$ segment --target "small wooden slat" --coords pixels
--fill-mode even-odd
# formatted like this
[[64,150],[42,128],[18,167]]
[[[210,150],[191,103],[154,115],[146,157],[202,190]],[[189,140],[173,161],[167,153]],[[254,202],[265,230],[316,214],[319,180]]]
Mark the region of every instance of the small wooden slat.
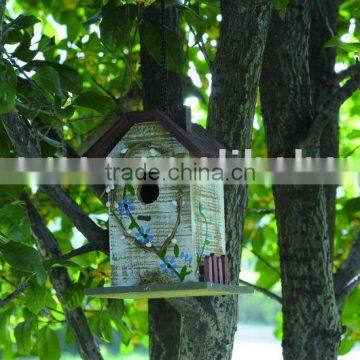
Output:
[[146,285],[109,287],[101,288],[90,288],[85,290],[85,294],[90,296],[102,298],[136,299],[140,299],[147,298],[151,299],[158,298],[173,298],[182,297],[205,296],[233,295],[238,294],[248,294],[253,293],[253,289],[251,287],[243,286],[218,284],[209,282],[202,283],[200,282],[191,282],[187,283],[161,284]]

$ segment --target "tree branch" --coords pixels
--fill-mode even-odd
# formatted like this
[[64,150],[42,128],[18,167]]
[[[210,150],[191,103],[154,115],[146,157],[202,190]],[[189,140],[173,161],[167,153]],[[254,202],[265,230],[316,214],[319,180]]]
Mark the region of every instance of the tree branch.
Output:
[[[83,359],[98,360],[102,359],[97,343],[90,329],[83,311],[80,307],[74,310],[70,310],[63,306],[68,325],[71,330],[78,347],[80,355]],[[62,255],[56,239],[45,224],[41,216],[35,208],[27,194],[23,194],[21,198],[25,202],[27,211],[30,221],[33,234],[38,248],[44,259],[49,261],[62,257]],[[67,271],[64,267],[56,267],[49,270],[49,274],[50,278],[60,302],[63,303],[63,297],[67,290],[71,287],[72,283]]]
[[334,285],[336,298],[340,306],[347,295],[348,295],[359,280],[360,262],[360,232],[357,238],[354,243],[347,258],[334,276]]
[[356,286],[360,285],[360,275],[358,275],[353,279],[343,288],[341,292],[337,298],[337,302],[339,307],[341,307],[343,304],[345,300],[350,294]]
[[257,286],[246,281],[241,279],[239,279],[239,283],[241,283],[248,286],[253,288],[253,289],[262,293],[265,295],[281,304],[282,304],[282,298],[279,296],[264,288]]
[[341,81],[349,77],[360,73],[360,63],[357,63],[340,72],[336,75],[336,79],[337,81]]
[[85,237],[90,243],[102,245],[103,252],[108,252],[108,231],[101,228],[97,225],[94,222],[80,207],[61,186],[51,186],[43,185],[40,189],[48,194],[48,195],[56,204],[68,217],[72,221],[75,226]]
[[[102,243],[104,251],[107,252],[108,246],[108,232],[98,227],[68,194],[59,186],[42,186],[42,188],[49,196],[70,219],[82,234],[92,243]],[[36,136],[36,134],[27,122],[23,120],[16,110],[13,111],[3,116],[3,123],[6,131],[13,145],[18,156],[21,156],[29,158],[40,158],[41,154],[39,140]]]
[[103,246],[101,243],[89,243],[84,245],[79,248],[73,250],[63,255],[59,258],[58,259],[54,259],[53,262],[55,263],[58,261],[64,261],[72,259],[74,257],[89,253],[89,252],[96,251],[104,251]]
[[312,124],[309,129],[307,137],[297,146],[302,149],[307,153],[307,149],[311,148],[318,143],[324,130],[328,124],[333,114],[337,113],[340,107],[346,100],[352,96],[354,92],[360,88],[360,73],[358,73],[352,77],[341,87],[321,106],[319,111]]
[[28,286],[28,283],[26,282],[22,283],[17,289],[8,295],[3,299],[0,299],[0,308],[4,307],[14,299],[24,292]]

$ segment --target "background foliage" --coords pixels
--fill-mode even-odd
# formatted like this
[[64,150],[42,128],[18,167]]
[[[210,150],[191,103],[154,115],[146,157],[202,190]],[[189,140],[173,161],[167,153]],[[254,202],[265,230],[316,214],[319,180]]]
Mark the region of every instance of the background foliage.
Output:
[[[141,109],[141,93],[139,24],[146,26],[144,44],[156,61],[160,59],[159,24],[147,22],[142,17],[144,6],[154,1],[86,0],[13,0],[8,2],[3,33],[5,52],[0,64],[0,115],[16,107],[23,116],[36,124],[41,139],[43,157],[62,155],[64,144],[48,136],[49,127],[55,128],[72,146],[80,151],[95,129],[108,121],[120,111]],[[2,299],[26,281],[30,284],[24,293],[4,307],[0,308],[0,358],[8,359],[23,355],[37,355],[42,359],[56,359],[73,340],[67,328],[62,308],[57,300],[45,271],[48,265],[41,261],[30,232],[30,225],[22,203],[17,197],[24,189],[18,186],[1,186],[0,191],[0,291]],[[109,261],[102,253],[91,253],[74,258],[66,265],[75,284],[66,296],[66,306],[72,310],[81,304],[93,330],[103,346],[114,352],[114,346],[120,346],[122,353],[129,353],[137,346],[147,347],[147,303],[143,301],[102,300],[84,297],[83,288],[91,286],[100,286],[109,281]],[[181,16],[181,30],[179,35],[167,30],[169,68],[184,75],[186,104],[193,108],[193,120],[205,126],[211,83],[210,67],[216,52],[221,18],[218,0],[186,1],[184,5],[178,5]],[[248,266],[242,277],[247,276],[257,285],[280,293],[277,236],[271,188],[251,185],[245,231],[244,257]],[[342,187],[338,190],[335,250],[335,266],[340,266],[360,228],[360,200],[358,188]],[[336,46],[338,51],[337,72],[355,63],[360,50],[359,29],[360,8],[357,0],[347,0],[342,4],[339,19],[339,34],[331,40],[327,46]],[[39,193],[36,197],[37,205],[50,228],[57,238],[63,254],[80,246],[85,240],[61,211],[54,207],[46,195]],[[360,93],[356,92],[341,108],[341,127],[340,156],[359,156],[359,135]],[[360,305],[360,288],[347,299],[341,320],[347,329],[340,351],[345,354],[360,337],[360,320],[357,311]],[[107,211],[88,188],[79,186],[67,188],[74,199],[102,227],[106,227]],[[266,156],[265,138],[259,106],[254,120],[253,149],[254,156]],[[0,157],[15,157],[5,132],[0,124]],[[274,0],[277,9],[285,15],[287,0]],[[275,332],[281,336],[280,328]],[[26,190],[36,192],[36,188]]]

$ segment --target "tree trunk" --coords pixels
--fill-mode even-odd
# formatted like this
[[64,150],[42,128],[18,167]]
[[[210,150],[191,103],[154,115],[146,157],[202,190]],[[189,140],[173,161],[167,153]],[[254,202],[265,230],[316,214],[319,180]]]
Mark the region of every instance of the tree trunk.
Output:
[[[261,64],[270,12],[271,0],[251,1],[253,0],[233,1],[226,0],[221,2],[222,20],[219,51],[214,65],[212,95],[208,118],[210,131],[229,148],[239,149],[243,153],[245,148],[249,148],[251,143],[251,132],[256,100],[256,91],[260,75]],[[234,335],[237,321],[237,296],[218,297],[175,299],[169,300],[170,305],[163,300],[149,301],[150,349],[151,359],[231,359]],[[227,251],[230,262],[230,277],[232,283],[237,283],[240,265],[241,242],[246,203],[246,187],[232,187],[226,190],[225,200],[226,208],[226,221]],[[160,94],[158,76],[160,68],[142,47],[142,71],[144,90],[144,108],[161,107],[161,98],[154,98]],[[179,89],[180,75],[168,74],[168,89]],[[169,96],[171,104],[183,103],[177,90]]]
[[[283,301],[283,352],[285,360],[318,359],[336,359],[341,333],[339,317],[335,299],[331,263],[331,257],[327,226],[326,203],[323,187],[319,185],[297,186],[274,186],[274,192],[279,239]],[[312,94],[312,88],[309,64],[309,43],[311,19],[310,1],[295,0],[289,3],[286,15],[286,20],[282,20],[277,12],[273,12],[264,58],[260,89],[265,128],[270,157],[294,157],[295,149],[307,135],[316,110],[314,100],[318,101],[319,95]],[[306,156],[317,157],[320,153],[320,138],[307,149]],[[315,76],[317,66],[314,61],[311,68]],[[313,52],[316,45],[312,44]]]
[[[162,109],[166,106],[179,105],[183,104],[182,83],[179,74],[169,71],[165,74],[163,69],[150,54],[147,50],[143,40],[142,35],[144,28],[140,26],[141,52],[141,69],[143,89],[143,103],[144,109]],[[179,351],[180,327],[180,315],[165,299],[156,299],[148,301],[149,309],[149,318],[150,358],[158,360],[165,359],[176,359]],[[144,11],[144,19],[160,24],[160,12],[154,4]],[[178,28],[178,18],[174,7],[166,15],[166,19],[171,19],[174,21],[167,21],[168,28],[175,30]],[[164,75],[165,75],[168,80],[167,86],[168,92],[167,96],[168,100],[168,104],[164,104],[164,100],[161,87]]]

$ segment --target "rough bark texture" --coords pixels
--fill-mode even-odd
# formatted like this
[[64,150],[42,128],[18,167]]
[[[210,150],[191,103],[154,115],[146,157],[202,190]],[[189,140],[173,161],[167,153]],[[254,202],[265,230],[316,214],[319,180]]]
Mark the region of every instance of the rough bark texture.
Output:
[[[163,69],[148,52],[142,38],[142,33],[145,27],[140,27],[141,51],[141,69],[143,88],[143,103],[144,109],[164,108],[164,106],[179,105],[183,104],[182,83],[181,78],[179,74],[168,71],[166,76]],[[180,327],[180,315],[166,300],[160,299],[158,300],[149,300],[149,329],[150,345],[149,350],[151,359],[161,360],[162,359],[176,359],[179,351]],[[160,25],[160,17],[159,8],[153,5],[148,8],[144,11],[144,16],[147,21],[152,21]],[[173,7],[166,15],[168,28],[177,30],[178,26],[178,19],[175,12],[176,11]],[[164,104],[164,98],[161,90],[161,86],[164,75],[167,77],[168,81],[167,87],[168,91],[167,96],[168,100],[168,104]]]
[[[282,287],[283,291],[283,353],[285,359],[336,359],[341,332],[338,312],[335,299],[331,265],[331,258],[326,219],[326,203],[323,186],[274,186],[274,192],[279,239]],[[309,1],[290,1],[285,20],[281,19],[277,12],[273,12],[265,53],[260,89],[266,134],[270,157],[284,156],[294,157],[295,148],[306,136],[316,111],[313,98],[321,95],[314,96],[312,91],[309,62],[309,40],[311,25],[311,10]],[[317,157],[320,153],[320,138],[307,149],[307,156]],[[316,72],[316,67],[321,65],[312,63],[313,71]]]
[[[84,359],[97,360],[101,360],[102,358],[99,348],[87,322],[85,315],[80,307],[74,310],[70,310],[65,307],[63,309],[65,314],[67,323],[76,342],[80,356]],[[30,219],[32,231],[35,238],[36,244],[44,259],[49,260],[61,257],[61,252],[58,246],[57,241],[50,231],[47,228],[40,215],[35,208],[28,197],[24,195],[23,199],[26,203],[27,211]],[[73,284],[66,269],[62,267],[57,267],[49,270],[49,276],[60,302],[62,302],[62,298],[66,291]]]
[[[248,0],[240,1],[222,1],[221,8],[223,18],[221,28],[220,47],[214,66],[212,96],[209,113],[209,130],[228,147],[243,150],[250,147],[252,122],[255,108],[257,86],[260,75],[261,62],[270,12],[271,0],[257,1]],[[237,297],[215,297],[211,298],[200,298],[174,299],[167,303],[162,300],[149,302],[150,349],[151,359],[230,359],[233,345],[233,338],[236,328],[237,316]],[[237,282],[239,271],[241,241],[246,202],[246,190],[243,186],[226,190],[225,202],[227,210],[226,224],[227,244],[227,251],[230,259],[231,279],[233,283]],[[159,86],[156,75],[160,70],[142,49],[142,70],[144,90],[144,107],[149,108],[161,105]],[[182,99],[177,92],[170,95],[170,104],[182,103]],[[169,78],[168,88],[176,87],[181,78],[177,74],[174,80]]]
[[[16,110],[2,116],[4,127],[13,145],[17,155],[30,158],[36,158],[41,157],[40,146],[37,137],[27,123],[22,120]],[[100,360],[102,357],[99,348],[87,322],[86,318],[81,308],[70,311],[64,307],[67,323],[73,335],[80,354],[83,359],[89,359]],[[61,258],[62,255],[56,239],[47,228],[38,212],[32,204],[29,198],[25,195],[24,199],[27,205],[27,209],[31,223],[31,227],[35,237],[37,247],[45,259],[50,259]],[[50,279],[61,304],[62,296],[71,285],[71,280],[65,268],[57,267],[49,271]]]
[[[336,57],[336,48],[323,47],[337,32],[337,25],[338,5],[335,1],[327,0],[322,0],[314,3],[312,11],[312,17],[310,31],[310,43],[309,54],[310,72],[313,95],[314,106],[317,110],[334,91],[338,86],[335,75],[334,68]],[[329,125],[325,128],[320,140],[320,157],[333,157],[335,158],[339,156],[339,131],[338,112],[335,112],[329,122]],[[328,237],[330,243],[331,255],[333,252],[333,243],[335,223],[335,214],[336,186],[330,185],[324,186],[327,215]]]

